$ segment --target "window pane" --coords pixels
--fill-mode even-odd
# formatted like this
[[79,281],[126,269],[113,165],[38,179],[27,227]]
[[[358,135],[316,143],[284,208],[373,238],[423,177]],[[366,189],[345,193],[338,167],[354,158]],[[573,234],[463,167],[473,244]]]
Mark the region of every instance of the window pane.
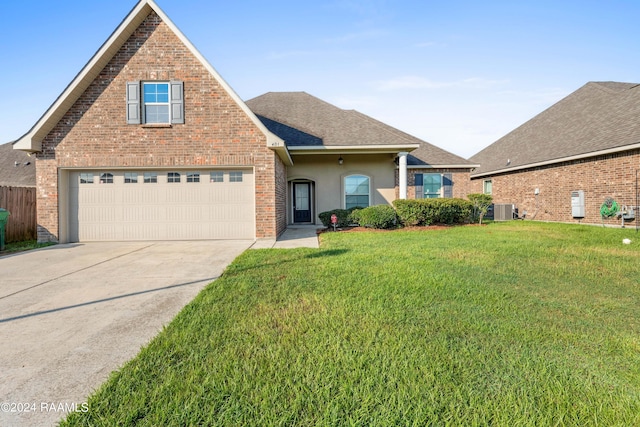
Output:
[[146,123],[169,123],[169,105],[145,105],[145,119]]
[[179,183],[180,181],[180,173],[175,172],[172,172],[168,173],[168,182],[171,183]]
[[441,197],[442,178],[441,174],[423,174],[423,180],[424,198],[437,198]]
[[155,172],[145,172],[144,175],[144,183],[157,183],[157,173]]
[[169,83],[144,83],[144,103],[169,103]]
[[187,175],[187,182],[197,183],[200,182],[200,173],[198,172],[188,172]]
[[346,197],[345,204],[345,208],[348,209],[356,207],[360,207],[364,208],[369,206],[369,196],[367,195],[362,196],[354,195],[347,195]]
[[81,173],[80,176],[80,183],[83,184],[91,184],[94,182],[94,178],[93,173]]
[[354,207],[367,207],[370,205],[369,198],[369,178],[365,176],[354,175],[345,178],[345,208],[348,209]]
[[484,194],[492,195],[492,181],[490,180],[486,180],[488,181],[484,181]]
[[217,172],[210,172],[210,182],[222,182],[224,181],[223,176],[223,172],[219,172],[215,171]]
[[113,183],[113,174],[111,173],[102,173],[100,176],[100,182],[101,184],[108,183]]
[[138,174],[136,173],[125,173],[124,179],[124,183],[137,183],[138,181]]
[[229,181],[232,182],[241,182],[243,181],[243,177],[242,172],[230,172],[229,175]]

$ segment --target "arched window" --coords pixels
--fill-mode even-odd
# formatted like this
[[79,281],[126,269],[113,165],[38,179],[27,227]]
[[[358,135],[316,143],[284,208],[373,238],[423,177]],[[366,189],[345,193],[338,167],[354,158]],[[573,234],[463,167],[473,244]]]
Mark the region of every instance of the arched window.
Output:
[[370,204],[370,181],[369,177],[361,175],[351,175],[344,178],[344,190],[345,210],[354,207],[368,207]]

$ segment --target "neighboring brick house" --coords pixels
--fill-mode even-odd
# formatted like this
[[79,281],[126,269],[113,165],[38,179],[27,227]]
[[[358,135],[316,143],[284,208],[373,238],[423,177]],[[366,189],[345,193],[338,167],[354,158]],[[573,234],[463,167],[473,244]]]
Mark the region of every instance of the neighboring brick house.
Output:
[[[463,185],[451,187],[452,171],[468,174],[472,164],[354,111],[341,110],[323,102],[323,106],[343,118],[333,123],[331,114],[318,122],[317,113],[301,116],[289,105],[290,117],[280,120],[280,127],[256,104],[256,113],[265,116],[260,120],[152,0],[141,0],[31,130],[14,143],[14,149],[35,153],[38,200],[38,240],[45,241],[138,240],[257,238],[275,238],[293,223],[318,223],[318,212],[354,204],[379,204],[406,197],[413,167],[443,172],[441,196],[462,194]],[[433,175],[420,174],[429,178],[434,191],[437,186]],[[413,150],[424,153],[419,159],[408,154]],[[279,136],[285,125],[297,127]],[[315,147],[305,147],[306,140],[312,140]],[[428,157],[437,154],[437,165]]]
[[628,213],[633,208],[638,215],[637,173],[640,168],[640,85],[633,83],[603,82],[590,82],[470,158],[472,162],[482,165],[471,173],[472,192],[490,192],[496,204],[515,204],[521,216],[526,210],[526,218],[537,220],[617,225],[635,225],[636,220],[619,217],[602,218],[600,210],[606,199],[611,198],[622,208],[626,205]]

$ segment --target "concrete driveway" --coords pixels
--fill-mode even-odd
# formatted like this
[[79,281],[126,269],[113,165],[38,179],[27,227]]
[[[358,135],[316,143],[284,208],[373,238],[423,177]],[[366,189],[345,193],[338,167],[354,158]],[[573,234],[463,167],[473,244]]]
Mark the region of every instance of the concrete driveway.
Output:
[[210,282],[220,276],[226,266],[237,256],[252,245],[253,241],[191,241],[187,242],[138,242],[66,244],[0,258],[0,426],[22,426],[53,425],[70,410],[92,410],[82,406],[88,395],[108,378],[109,374],[138,353],[143,346]]

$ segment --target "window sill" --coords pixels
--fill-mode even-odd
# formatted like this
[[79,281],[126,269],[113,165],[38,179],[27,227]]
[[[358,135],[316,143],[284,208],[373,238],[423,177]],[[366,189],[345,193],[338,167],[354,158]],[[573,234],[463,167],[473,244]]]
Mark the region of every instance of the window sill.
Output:
[[144,124],[140,127],[145,128],[172,128],[172,124],[166,123],[154,123],[152,124]]

